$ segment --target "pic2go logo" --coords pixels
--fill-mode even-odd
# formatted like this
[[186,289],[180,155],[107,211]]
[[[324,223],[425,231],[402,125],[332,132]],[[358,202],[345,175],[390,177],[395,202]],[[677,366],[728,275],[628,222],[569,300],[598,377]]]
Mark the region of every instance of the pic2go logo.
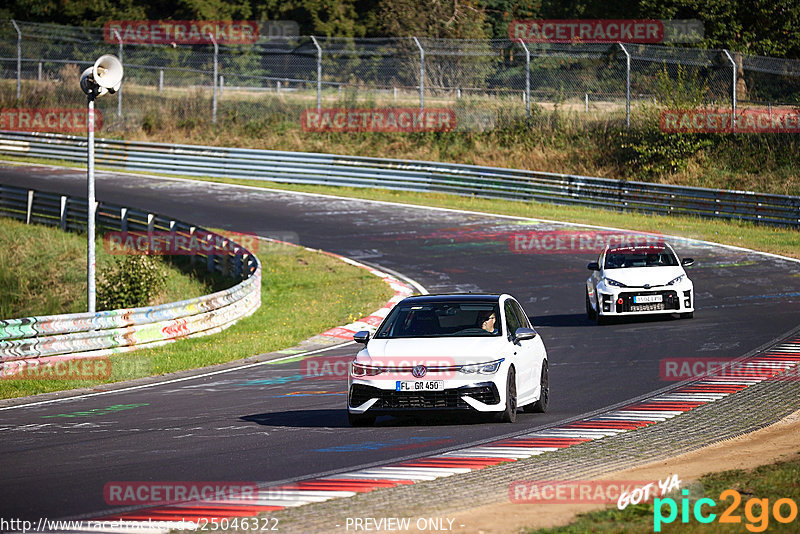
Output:
[[[745,528],[751,532],[764,532],[769,526],[770,513],[780,523],[785,524],[793,522],[798,517],[798,506],[794,501],[788,498],[777,499],[770,508],[770,500],[765,498],[751,498],[745,503],[744,514],[747,521]],[[705,524],[712,523],[718,516],[710,510],[718,505],[713,499],[707,498],[698,499],[692,507],[688,500],[689,490],[683,489],[680,510],[682,523],[687,525],[690,521],[690,510],[696,521]],[[671,498],[655,498],[654,503],[653,521],[654,527],[654,532],[661,532],[662,524],[671,524],[677,519],[679,508],[675,500]],[[718,523],[740,524],[743,519],[736,512],[742,501],[741,495],[737,490],[729,489],[722,492],[719,497],[720,502],[731,499],[731,503],[719,516]],[[665,516],[665,505],[669,511]]]

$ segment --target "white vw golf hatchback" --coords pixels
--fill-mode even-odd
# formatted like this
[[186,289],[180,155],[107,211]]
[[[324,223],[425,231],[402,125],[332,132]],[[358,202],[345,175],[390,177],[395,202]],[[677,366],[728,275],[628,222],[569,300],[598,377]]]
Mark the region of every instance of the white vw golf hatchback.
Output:
[[371,338],[368,331],[358,332],[353,338],[364,345],[351,364],[348,382],[348,414],[351,425],[372,425],[376,416],[445,411],[482,412],[499,421],[514,422],[518,406],[543,413],[547,408],[549,397],[547,357],[544,345],[519,303],[511,295],[454,294],[409,297],[398,303],[387,316]]

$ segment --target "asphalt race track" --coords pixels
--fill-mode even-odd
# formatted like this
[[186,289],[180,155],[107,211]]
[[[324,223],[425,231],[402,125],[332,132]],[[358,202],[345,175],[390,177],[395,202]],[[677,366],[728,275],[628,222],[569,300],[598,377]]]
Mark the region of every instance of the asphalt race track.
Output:
[[[103,486],[112,481],[232,481],[276,483],[441,451],[558,422],[672,385],[659,374],[662,359],[738,357],[793,330],[800,320],[800,264],[755,253],[672,239],[678,254],[697,260],[688,272],[696,287],[695,319],[641,319],[599,327],[587,320],[583,307],[587,263],[596,259],[592,230],[515,219],[202,183],[98,172],[97,199],[151,211],[193,223],[285,239],[343,255],[404,274],[426,287],[431,293],[465,291],[509,292],[518,298],[546,343],[550,363],[551,407],[547,414],[520,414],[515,425],[380,418],[375,428],[349,428],[345,412],[345,380],[309,380],[302,374],[303,362],[259,366],[140,389],[0,410],[0,442],[3,451],[0,516],[25,519],[95,517],[121,511],[104,503]],[[0,183],[79,196],[86,195],[86,171],[35,167],[0,166]],[[355,349],[350,344],[319,356],[351,356]],[[530,245],[532,235],[538,239],[531,250],[515,250],[514,244]]]

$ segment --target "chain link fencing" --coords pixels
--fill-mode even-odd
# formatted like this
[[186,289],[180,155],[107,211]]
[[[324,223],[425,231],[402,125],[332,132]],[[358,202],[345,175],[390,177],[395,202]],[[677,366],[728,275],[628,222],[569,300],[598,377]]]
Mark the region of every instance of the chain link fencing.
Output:
[[[303,110],[320,108],[448,108],[455,111],[457,129],[484,130],[514,123],[534,114],[558,109],[589,118],[601,117],[624,122],[648,106],[797,106],[800,101],[800,61],[754,56],[726,51],[639,44],[601,43],[528,43],[506,39],[462,40],[419,38],[329,38],[305,36],[284,38],[261,35],[253,45],[219,45],[216,57],[214,44],[128,44],[119,36],[104,41],[103,29],[3,20],[0,24],[0,108],[83,107],[87,103],[78,86],[79,73],[104,53],[119,55],[126,72],[121,92],[97,100],[106,132],[151,127],[165,120],[187,123],[212,120],[213,94],[217,90],[217,114],[225,120],[264,118],[297,122]],[[215,59],[219,79],[213,79]]]

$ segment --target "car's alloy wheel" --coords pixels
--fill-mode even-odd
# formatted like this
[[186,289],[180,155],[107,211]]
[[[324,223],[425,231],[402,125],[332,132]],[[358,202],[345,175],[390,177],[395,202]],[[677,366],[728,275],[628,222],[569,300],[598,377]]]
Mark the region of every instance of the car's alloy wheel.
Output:
[[542,364],[542,368],[540,382],[540,396],[538,401],[530,405],[530,411],[538,413],[545,413],[549,404],[549,377],[547,361],[545,359]]
[[506,407],[504,411],[497,415],[498,422],[512,423],[516,421],[517,407],[517,393],[514,367],[510,367],[508,373],[506,391]]
[[376,416],[372,415],[364,414],[353,414],[348,411],[348,420],[351,426],[355,427],[364,426],[372,426],[376,420]]
[[596,319],[597,315],[596,311],[593,308],[591,304],[589,295],[587,289],[586,294],[586,310],[587,316],[590,321],[594,321]]

